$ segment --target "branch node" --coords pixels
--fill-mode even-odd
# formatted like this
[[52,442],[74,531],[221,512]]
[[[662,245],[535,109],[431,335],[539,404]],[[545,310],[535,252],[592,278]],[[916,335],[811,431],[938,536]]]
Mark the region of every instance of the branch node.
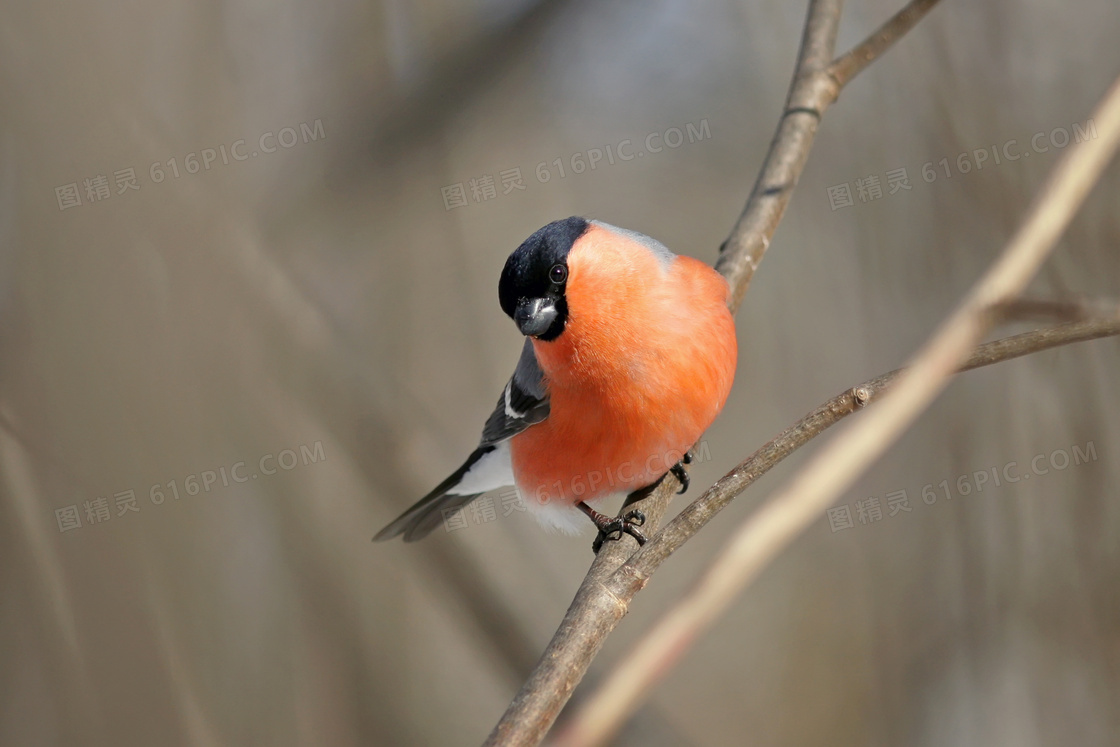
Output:
[[863,407],[868,404],[872,396],[871,390],[864,386],[856,386],[851,393],[857,407]]
[[805,73],[793,91],[783,113],[783,119],[796,114],[806,114],[813,118],[815,125],[819,124],[825,109],[838,98],[840,88],[838,79],[827,69]]
[[[650,573],[629,563],[624,563],[615,573],[609,582],[604,582],[604,588],[617,599],[621,605],[625,608],[636,592],[643,590],[650,580]],[[617,596],[615,591],[610,587],[617,581],[622,582],[618,585],[622,590],[623,596]]]
[[[629,598],[624,598],[620,595],[606,583],[600,582],[597,585],[614,605],[617,609],[619,613],[618,618],[624,617],[628,612]],[[639,578],[637,574],[630,573],[629,575],[633,576],[638,585],[638,589],[642,588],[648,580]]]

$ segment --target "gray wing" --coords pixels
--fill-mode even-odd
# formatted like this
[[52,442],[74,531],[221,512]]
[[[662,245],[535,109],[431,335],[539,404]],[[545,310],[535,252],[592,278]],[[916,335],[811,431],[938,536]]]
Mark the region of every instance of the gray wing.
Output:
[[526,338],[522,352],[514,373],[504,389],[495,409],[484,426],[480,447],[491,446],[506,440],[519,433],[531,425],[545,420],[549,414],[549,400],[543,373],[537,361],[530,338]]

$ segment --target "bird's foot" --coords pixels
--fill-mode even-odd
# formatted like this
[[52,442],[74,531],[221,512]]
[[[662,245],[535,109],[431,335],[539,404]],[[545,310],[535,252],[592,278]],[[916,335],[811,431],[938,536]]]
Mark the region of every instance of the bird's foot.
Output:
[[595,510],[582,501],[578,506],[591,520],[598,530],[598,534],[593,543],[593,551],[597,554],[606,540],[620,540],[624,533],[632,536],[640,546],[647,542],[647,537],[638,529],[647,521],[645,516],[640,510],[632,510],[626,513],[621,517],[610,517]]
[[690,485],[690,477],[685,469],[685,465],[690,464],[693,459],[693,454],[691,450],[682,457],[681,461],[677,463],[669,470],[678,480],[682,484],[677,494],[682,494],[686,492]]

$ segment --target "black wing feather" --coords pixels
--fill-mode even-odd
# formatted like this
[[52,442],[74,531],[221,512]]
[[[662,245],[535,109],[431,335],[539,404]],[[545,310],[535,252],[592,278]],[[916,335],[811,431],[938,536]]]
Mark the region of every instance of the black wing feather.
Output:
[[428,494],[374,536],[374,541],[388,540],[401,534],[406,542],[422,539],[443,521],[444,511],[461,508],[482,494],[450,494],[446,492],[459,484],[465,474],[484,456],[495,450],[497,445],[529,427],[546,419],[549,413],[549,401],[543,373],[538,363],[530,340],[526,339],[525,345],[514,373],[504,389],[495,409],[484,426],[480,445],[460,467]]
[[481,445],[492,445],[505,441],[531,425],[545,420],[549,413],[549,399],[542,371],[538,363],[530,340],[527,338],[514,373],[504,389],[495,409],[484,426]]
[[378,533],[372,540],[381,541],[404,535],[404,541],[409,542],[421,539],[432,531],[443,519],[443,510],[463,507],[480,494],[457,495],[445,492],[457,485],[464,475],[484,456],[495,449],[492,445],[477,448],[458,469],[421,499]]

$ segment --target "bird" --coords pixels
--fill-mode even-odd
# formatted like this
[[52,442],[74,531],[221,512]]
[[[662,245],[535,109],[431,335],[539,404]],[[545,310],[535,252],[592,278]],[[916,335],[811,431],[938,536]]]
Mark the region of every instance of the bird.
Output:
[[423,538],[455,511],[487,492],[515,485],[527,509],[545,526],[577,534],[589,518],[599,531],[595,546],[628,533],[642,545],[644,516],[635,510],[618,519],[606,516],[589,505],[619,494],[631,494],[655,484],[672,471],[687,490],[686,464],[692,448],[721,411],[733,385],[738,353],[734,321],[728,306],[730,288],[725,278],[701,260],[674,253],[652,237],[592,219],[575,216],[549,223],[532,234],[506,260],[498,286],[499,305],[526,338],[514,371],[484,426],[478,446],[458,469],[373,537],[376,542],[402,536],[406,543]]

